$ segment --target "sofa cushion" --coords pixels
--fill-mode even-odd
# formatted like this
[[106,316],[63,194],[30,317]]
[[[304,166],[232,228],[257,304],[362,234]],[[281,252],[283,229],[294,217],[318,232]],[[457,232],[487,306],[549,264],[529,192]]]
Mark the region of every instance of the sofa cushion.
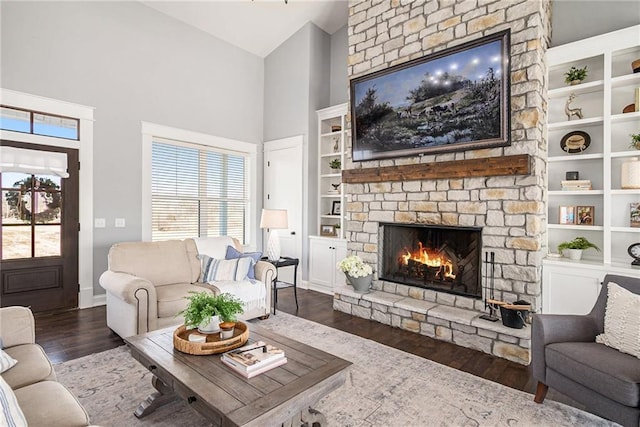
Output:
[[194,279],[190,257],[196,255],[188,251],[187,241],[175,240],[153,242],[131,242],[117,243],[111,247],[108,258],[110,271],[128,273],[148,280],[156,286],[180,283],[193,283]]
[[564,342],[548,344],[545,349],[545,356],[547,367],[561,373],[568,378],[613,400],[627,406],[636,407],[640,406],[640,360],[632,356],[595,342]]
[[85,426],[89,425],[89,419],[88,415],[82,406],[72,393],[61,384],[54,381],[43,381],[15,390],[15,394],[19,404],[23,411],[27,421],[30,426],[45,426],[49,427],[62,426],[66,427]]
[[229,260],[212,258],[207,255],[199,255],[201,258],[203,263],[202,280],[200,281],[207,283],[218,281],[242,281],[246,279],[249,273],[249,271],[253,269],[255,263],[251,257],[243,257]]
[[4,379],[0,375],[0,413],[3,417],[0,420],[4,420],[3,426],[26,427],[27,423],[25,416],[19,405],[17,398],[14,392]]
[[218,237],[199,237],[193,238],[197,247],[198,254],[203,255],[207,255],[213,258],[220,259],[224,259],[225,257],[227,246],[235,246],[233,238],[229,236],[220,236]]
[[[187,306],[188,300],[185,298],[190,295],[189,292],[202,292],[205,288],[196,285],[185,283],[175,284],[162,286],[156,288],[158,307],[158,317],[161,318],[174,317]],[[213,293],[213,289],[208,289],[209,292]]]
[[226,254],[224,258],[228,260],[231,259],[235,259],[244,257],[248,257],[254,260],[254,266],[249,269],[248,278],[251,279],[255,279],[255,266],[260,260],[262,256],[262,252],[247,252],[245,253],[236,249],[235,247],[231,246],[227,246]]
[[5,349],[10,356],[19,361],[14,367],[2,374],[4,378],[11,387],[15,389],[45,380],[55,380],[56,376],[53,368],[42,347],[37,344],[24,344]]
[[0,373],[2,373],[8,370],[14,366],[17,362],[17,360],[16,360],[6,353],[4,350],[0,349]]
[[603,344],[623,352],[634,356],[640,359],[640,295],[635,294],[613,282],[609,282],[607,292],[607,301],[604,322],[604,333],[596,336],[596,342]]

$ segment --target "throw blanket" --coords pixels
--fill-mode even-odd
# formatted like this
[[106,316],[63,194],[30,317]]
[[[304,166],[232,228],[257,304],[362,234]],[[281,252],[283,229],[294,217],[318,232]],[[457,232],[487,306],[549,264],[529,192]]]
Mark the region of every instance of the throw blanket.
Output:
[[210,285],[218,289],[222,293],[228,293],[238,298],[243,302],[245,313],[254,310],[266,310],[266,287],[262,281],[247,279],[243,281],[221,281],[209,282]]

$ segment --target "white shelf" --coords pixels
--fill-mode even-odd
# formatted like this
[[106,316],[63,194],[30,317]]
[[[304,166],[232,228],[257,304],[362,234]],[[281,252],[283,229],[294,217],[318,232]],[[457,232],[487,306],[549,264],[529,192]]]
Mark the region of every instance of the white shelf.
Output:
[[320,157],[323,158],[341,157],[342,155],[342,153],[340,152],[333,152],[335,153],[331,153],[321,154]]
[[611,79],[611,83],[614,88],[640,84],[640,72],[631,74],[615,77]]
[[640,189],[613,189],[609,192],[613,195],[636,195],[640,196]]
[[601,190],[576,190],[572,191],[562,190],[557,190],[555,191],[549,191],[548,194],[550,196],[584,196],[603,195],[605,191]]
[[611,155],[612,158],[636,157],[640,157],[640,150],[635,150],[631,151],[617,152],[612,152]]
[[552,163],[555,162],[563,162],[577,160],[588,160],[601,159],[605,156],[601,153],[597,153],[593,154],[568,154],[561,156],[554,156],[548,158],[548,162]]
[[319,176],[322,178],[338,178],[342,176],[341,173],[334,173],[332,174],[323,174]]
[[640,227],[611,227],[611,231],[613,232],[628,233],[640,233]]
[[594,231],[603,231],[605,227],[601,226],[580,225],[568,224],[548,224],[547,227],[549,229],[556,229],[571,230]]
[[342,133],[342,131],[336,131],[332,132],[324,133],[320,134],[321,137],[323,137],[340,136]]
[[611,116],[611,121],[614,122],[623,122],[640,120],[640,112],[631,112],[633,113],[628,113],[616,114]]
[[589,82],[576,85],[568,86],[549,90],[548,93],[549,97],[552,98],[567,97],[570,93],[574,93],[577,95],[587,93],[602,91],[604,86],[604,80],[596,80],[598,81]]
[[597,117],[575,120],[566,120],[568,121],[549,123],[548,126],[548,130],[563,129],[584,126],[584,125],[602,123],[604,119],[601,115]]
[[342,197],[342,195],[340,194],[323,194],[319,197],[324,198],[331,198],[338,199]]
[[332,219],[341,219],[341,216],[339,215],[320,215],[321,218]]

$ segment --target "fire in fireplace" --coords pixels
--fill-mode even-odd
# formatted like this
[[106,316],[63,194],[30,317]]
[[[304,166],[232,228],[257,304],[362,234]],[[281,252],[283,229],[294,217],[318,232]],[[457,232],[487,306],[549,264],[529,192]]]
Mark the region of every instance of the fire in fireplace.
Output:
[[382,247],[380,263],[380,279],[393,282],[477,298],[482,298],[480,274],[481,252],[481,229],[470,227],[454,227],[396,224],[381,224]]

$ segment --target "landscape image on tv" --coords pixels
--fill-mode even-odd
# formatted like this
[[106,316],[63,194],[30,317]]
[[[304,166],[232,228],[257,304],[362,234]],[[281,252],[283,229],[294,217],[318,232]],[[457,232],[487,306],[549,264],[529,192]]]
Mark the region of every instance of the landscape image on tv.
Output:
[[353,142],[353,161],[417,154],[438,147],[437,151],[452,151],[471,142],[505,138],[503,130],[503,115],[505,98],[503,78],[507,68],[504,56],[504,42],[501,38],[484,44],[439,57],[394,71],[386,70],[373,78],[363,77],[352,82],[352,114],[355,119]]

